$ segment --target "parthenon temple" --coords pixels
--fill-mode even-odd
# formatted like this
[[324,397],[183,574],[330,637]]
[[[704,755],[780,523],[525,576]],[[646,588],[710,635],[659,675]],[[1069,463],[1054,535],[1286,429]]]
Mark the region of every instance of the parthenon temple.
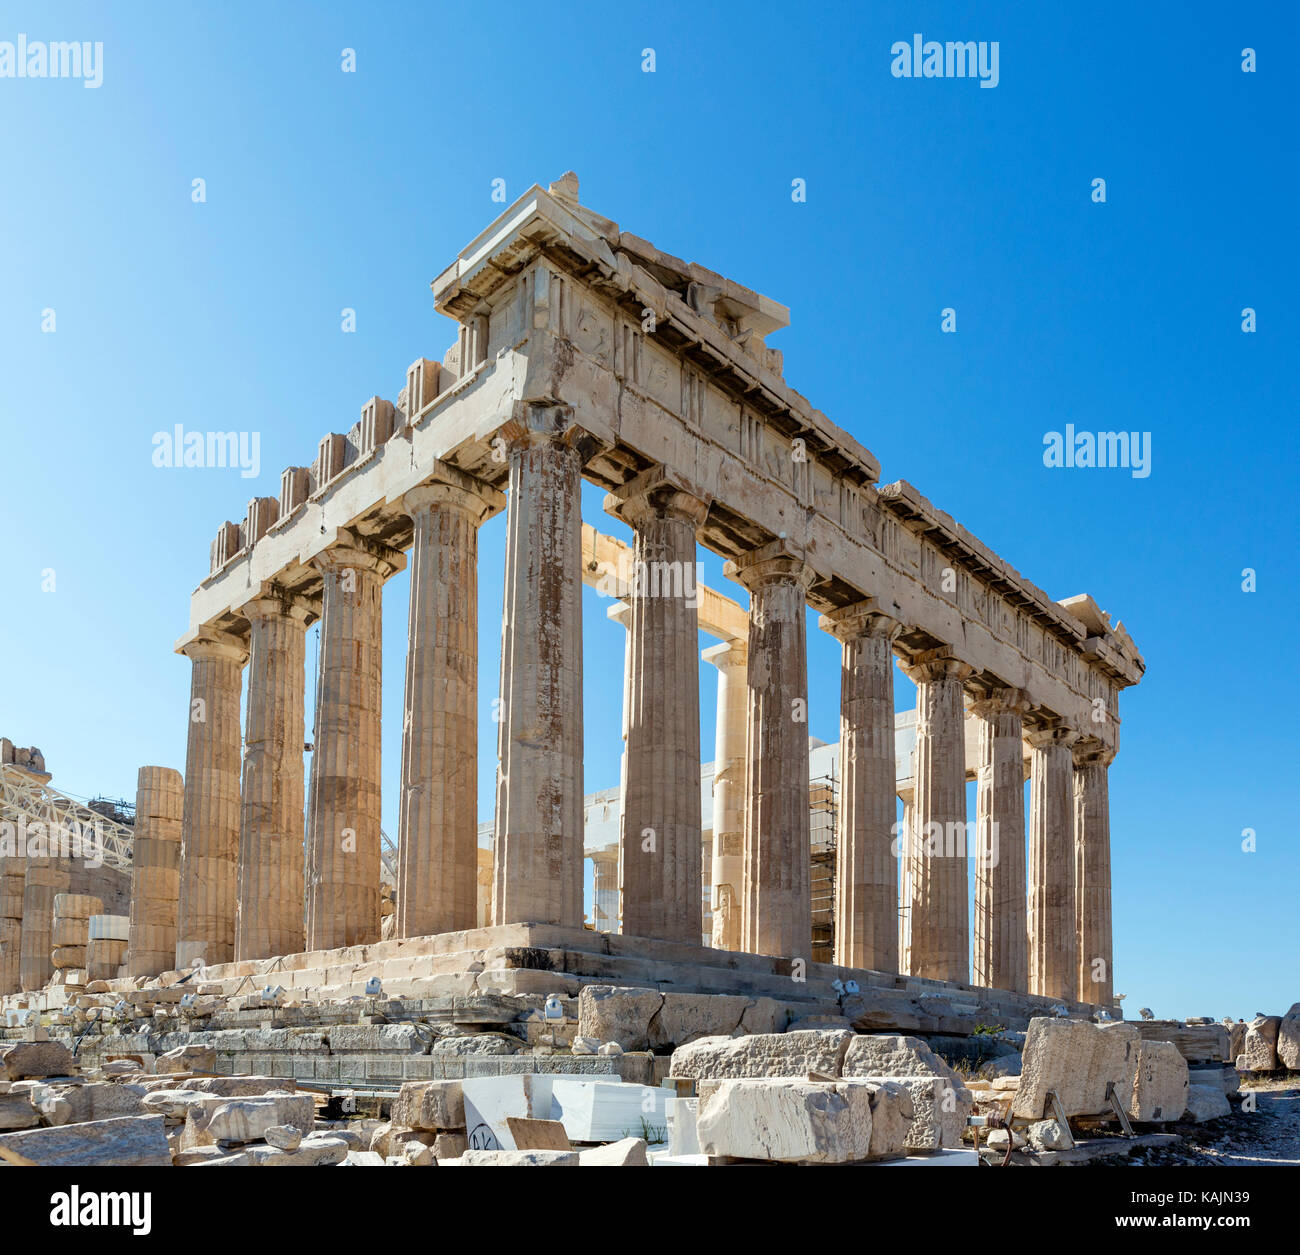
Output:
[[[787,309],[723,276],[665,253],[579,203],[577,177],[531,188],[479,234],[432,283],[435,308],[458,325],[443,359],[414,362],[395,401],[372,397],[349,432],[324,435],[312,463],[283,471],[279,496],[252,500],[242,521],[220,526],[177,649],[193,665],[184,773],[144,767],[137,801],[128,968],[134,976],[308,954],[321,972],[350,956],[409,958],[408,977],[447,975],[457,953],[491,953],[521,991],[538,966],[588,979],[637,978],[671,963],[678,987],[720,993],[749,972],[801,981],[855,978],[866,989],[1004,990],[1016,1006],[1114,1007],[1108,771],[1119,745],[1119,691],[1140,681],[1145,666],[1130,636],[1086,595],[1054,601],[905,481],[881,484],[877,458],[784,382],[782,355],[765,340],[789,322]],[[603,577],[626,636],[616,904],[598,964],[580,965],[598,944],[584,924],[583,585]],[[814,962],[807,632],[809,606],[841,649],[830,964]],[[405,568],[410,578],[394,927],[389,942],[381,934],[380,752],[383,584]],[[478,528],[502,510],[507,518],[498,724],[478,726]],[[495,735],[498,749],[490,897],[479,922],[477,739]],[[702,655],[717,671],[710,858],[701,811],[700,630],[718,638]],[[632,530],[628,550],[582,524],[581,481],[605,488],[605,510]],[[320,622],[311,779],[304,770],[306,630]],[[748,610],[696,579],[698,545],[725,559],[725,576],[748,593]],[[894,664],[917,686],[904,758],[899,759]],[[967,815],[967,777],[976,779],[976,813]]]

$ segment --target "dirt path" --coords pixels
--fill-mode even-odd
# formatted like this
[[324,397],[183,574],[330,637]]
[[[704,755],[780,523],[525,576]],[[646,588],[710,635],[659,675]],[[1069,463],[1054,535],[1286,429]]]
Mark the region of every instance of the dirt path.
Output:
[[1178,1125],[1185,1138],[1184,1146],[1147,1152],[1142,1161],[1153,1164],[1186,1164],[1231,1166],[1300,1165],[1300,1088],[1293,1079],[1261,1082],[1244,1091],[1242,1096],[1254,1094],[1256,1111],[1238,1110],[1234,1101],[1234,1115],[1202,1125]]

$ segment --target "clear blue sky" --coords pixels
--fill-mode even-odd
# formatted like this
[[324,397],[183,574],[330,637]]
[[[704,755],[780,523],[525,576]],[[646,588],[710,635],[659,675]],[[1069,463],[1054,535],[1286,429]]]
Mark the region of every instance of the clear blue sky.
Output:
[[[321,434],[348,429],[371,394],[395,398],[410,360],[443,355],[454,329],[433,310],[428,283],[495,214],[490,181],[504,178],[509,197],[576,169],[585,203],[673,253],[709,266],[790,306],[793,325],[776,335],[789,382],[878,456],[884,482],[906,478],[1056,598],[1087,591],[1131,630],[1149,665],[1145,682],[1122,697],[1122,750],[1111,772],[1117,990],[1165,1015],[1280,1013],[1300,996],[1296,590],[1296,290],[1295,18],[1282,5],[954,4],[654,5],[4,5],[0,39],[103,41],[103,83],[0,78],[0,472],[0,734],[44,749],[56,782],[74,793],[132,795],[138,764],[184,765],[189,663],[172,653],[218,525],[277,488],[281,467],[309,462]],[[587,788],[617,783],[623,633],[587,593]],[[260,431],[262,474],[154,468],[151,436],[179,421],[188,429]],[[891,77],[891,43],[925,37],[1000,41],[1000,83]],[[1043,435],[1064,428],[1152,432],[1153,473],[1044,468]],[[482,815],[490,814],[504,520],[482,531]],[[407,583],[393,579],[385,596],[384,824],[395,832]],[[811,731],[837,736],[837,647],[810,626]],[[589,489],[583,516],[621,535]],[[957,310],[957,334],[940,333],[942,308]],[[1243,307],[1258,310],[1258,332],[1241,332]],[[791,179],[807,180],[807,203],[791,202]],[[355,334],[340,332],[342,308],[357,310]],[[1246,46],[1258,50],[1258,73],[1240,70]],[[340,72],[342,49],[356,49],[356,73]],[[206,179],[207,203],[191,202],[192,179]],[[1258,571],[1258,592],[1241,591],[1244,567]],[[1240,851],[1244,828],[1257,832],[1257,853]],[[1089,197],[1096,177],[1107,180],[1107,203]]]

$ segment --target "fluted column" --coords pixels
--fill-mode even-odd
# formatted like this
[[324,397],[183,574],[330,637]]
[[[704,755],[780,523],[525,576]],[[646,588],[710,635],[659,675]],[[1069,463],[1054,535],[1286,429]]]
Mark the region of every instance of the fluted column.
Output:
[[973,703],[972,710],[979,723],[980,762],[978,779],[975,914],[974,984],[1020,992],[1028,991],[1028,971],[1022,717],[1027,705],[1023,691],[1004,687]]
[[184,804],[184,783],[180,772],[159,766],[142,766],[138,772],[134,827],[126,975],[154,977],[174,966],[176,955],[177,924]]
[[1113,957],[1108,780],[1108,769],[1116,751],[1093,738],[1073,746],[1073,809],[1076,856],[1076,913],[1079,950],[1078,1000],[1107,1007],[1113,1002]]
[[477,701],[478,644],[477,621],[477,543],[479,526],[505,503],[500,493],[446,467],[438,480],[407,492],[402,504],[414,522],[404,717],[396,936],[414,937],[475,928],[477,920]]
[[914,839],[914,791],[900,794],[903,804],[903,815],[897,841],[900,886],[899,897],[901,906],[898,917],[898,936],[899,970],[902,974],[912,974],[911,963],[911,870],[915,860]]
[[235,959],[248,960],[302,952],[304,945],[304,729],[305,631],[310,610],[305,604],[272,594],[249,602],[241,609],[250,624],[250,654],[242,790]]
[[627,597],[630,606],[626,798],[621,820],[623,933],[700,944],[702,926],[698,616],[696,532],[707,514],[708,503],[667,479],[656,468],[606,497],[605,508],[634,528],[633,573]]
[[911,975],[962,983],[970,979],[963,685],[972,668],[945,653],[917,658],[904,669],[917,686],[914,819],[910,876],[910,911]]
[[713,782],[713,847],[711,871],[712,947],[732,951],[743,950],[742,918],[746,792],[748,693],[748,642],[731,638],[701,652],[701,657],[718,669]]
[[819,625],[842,641],[841,682],[840,761],[841,777],[835,871],[835,961],[838,965],[892,972],[899,971],[898,932],[898,870],[893,848],[897,808],[894,732],[893,641],[902,626],[871,603],[858,603],[822,617]]
[[38,991],[48,984],[54,973],[52,950],[53,909],[55,896],[68,891],[70,884],[70,865],[66,858],[28,856],[26,863],[22,926],[20,942],[20,984],[23,991]]
[[535,922],[581,927],[583,919],[583,754],[580,488],[582,467],[592,448],[583,432],[572,426],[569,408],[519,404],[501,432],[509,457],[501,680],[502,711],[495,829],[493,918],[495,923]]
[[[621,734],[622,748],[620,757],[619,806],[620,836],[622,828],[622,818],[627,811],[628,763],[627,745],[630,716],[632,653],[631,631],[632,611],[628,601],[618,601],[606,611],[607,618],[619,624],[625,631],[624,644]],[[615,925],[606,931],[620,932],[622,894],[621,893],[623,848],[621,838],[615,849],[612,871],[606,870],[606,875],[613,878],[613,891],[618,897],[611,917]]]
[[593,868],[593,913],[595,930],[601,932],[619,932],[619,856],[616,848],[601,850],[592,856]]
[[306,949],[319,950],[370,943],[380,940],[380,743],[382,648],[382,593],[384,580],[404,565],[404,555],[351,538],[312,558],[323,579],[306,869]]
[[1078,977],[1078,954],[1074,884],[1075,870],[1072,743],[1077,735],[1067,728],[1053,727],[1031,731],[1026,738],[1031,746],[1031,789],[1028,930],[1030,993],[1071,1000],[1076,996]]
[[209,629],[180,650],[193,662],[184,794],[180,879],[177,913],[176,966],[187,969],[196,959],[208,965],[230,962],[234,958],[240,813],[241,730],[240,715],[242,668],[248,655],[246,645],[237,638]]
[[26,856],[15,853],[0,857],[0,995],[18,992],[20,988],[22,916],[26,871]]
[[778,540],[726,565],[726,573],[744,584],[751,593],[749,636],[746,811],[744,836],[743,947],[748,952],[792,958],[808,958],[811,948],[809,777],[807,708],[806,593],[814,574],[797,553]]

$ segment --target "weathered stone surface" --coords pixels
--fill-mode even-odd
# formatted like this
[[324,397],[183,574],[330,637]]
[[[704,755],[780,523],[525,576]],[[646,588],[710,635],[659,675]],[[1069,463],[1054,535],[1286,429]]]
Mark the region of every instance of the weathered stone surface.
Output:
[[593,1038],[600,1042],[615,1041],[626,1050],[643,1050],[649,1048],[650,1023],[664,1003],[664,995],[657,991],[615,986],[587,985],[579,992],[579,1035]]
[[288,1151],[297,1150],[303,1139],[304,1134],[301,1129],[289,1124],[271,1125],[264,1130],[264,1139],[268,1145],[281,1150]]
[[677,1049],[672,1056],[671,1075],[698,1078],[804,1077],[811,1071],[834,1077],[841,1076],[844,1057],[854,1036],[841,1030],[812,1031],[776,1034],[758,1034],[735,1038],[714,1037],[701,1039]]
[[843,1076],[939,1076],[947,1078],[960,1085],[960,1079],[957,1073],[935,1053],[927,1043],[918,1038],[898,1035],[858,1035],[852,1039],[843,1062]]
[[520,1151],[494,1150],[468,1150],[459,1158],[441,1160],[441,1166],[491,1166],[514,1167],[549,1166],[579,1166],[580,1160],[578,1152],[536,1150]]
[[1229,1035],[1229,1043],[1228,1062],[1234,1062],[1244,1051],[1245,1037],[1248,1025],[1241,1019],[1224,1025]]
[[465,1128],[465,1114],[461,1084],[457,1081],[432,1081],[428,1082],[410,1082],[403,1085],[392,1107],[392,1124],[408,1128],[434,1130],[457,1130]]
[[216,1052],[214,1048],[200,1045],[185,1045],[158,1056],[155,1061],[155,1072],[160,1074],[165,1073],[190,1072],[213,1072],[216,1067]]
[[72,1075],[76,1070],[76,1064],[69,1049],[59,1041],[48,1040],[44,1041],[26,1041],[0,1046],[0,1078],[12,1080]]
[[1277,1046],[1282,1018],[1277,1016],[1258,1016],[1249,1023],[1244,1040],[1245,1070],[1253,1073],[1273,1071],[1278,1068]]
[[683,1045],[704,1037],[725,1036],[739,1028],[750,1000],[743,996],[678,993],[663,994],[662,1005],[650,1021],[648,1032],[649,1046],[654,1049]]
[[25,1129],[37,1125],[40,1120],[40,1114],[30,1100],[26,1093],[14,1093],[0,1094],[0,1131],[9,1131]]
[[1071,1139],[1068,1131],[1058,1120],[1050,1119],[1033,1123],[1027,1128],[1025,1136],[1028,1143],[1035,1151],[1055,1151],[1069,1148]]
[[466,1134],[459,1132],[448,1132],[444,1131],[437,1134],[432,1148],[434,1157],[439,1160],[460,1157],[467,1148],[467,1139]]
[[1136,1076],[1129,1109],[1130,1118],[1142,1122],[1179,1120],[1186,1109],[1189,1088],[1187,1062],[1173,1043],[1140,1041],[1138,1045]]
[[246,1149],[255,1166],[287,1166],[294,1167],[334,1165],[344,1162],[349,1152],[348,1143],[344,1138],[326,1133],[313,1133],[303,1138],[297,1149],[288,1150],[269,1145],[252,1145]]
[[118,1116],[134,1115],[146,1112],[142,1102],[147,1092],[139,1086],[109,1082],[93,1082],[73,1085],[51,1085],[44,1088],[36,1101],[47,1124],[57,1125],[107,1119]]
[[866,1087],[870,1094],[872,1121],[870,1144],[870,1154],[873,1158],[894,1156],[905,1152],[908,1136],[916,1114],[911,1092],[907,1086],[895,1081],[858,1082]]
[[1300,1003],[1295,1003],[1280,1021],[1276,1048],[1279,1066],[1292,1071],[1300,1071]]
[[0,1159],[13,1164],[66,1167],[124,1166],[171,1166],[172,1159],[165,1132],[163,1116],[158,1115],[123,1117],[51,1128],[40,1128],[0,1135]]
[[185,1078],[177,1083],[177,1088],[226,1097],[244,1097],[265,1095],[277,1091],[293,1091],[297,1088],[293,1079],[254,1075],[247,1076],[195,1077]]
[[1230,1034],[1225,1026],[1215,1023],[1183,1023],[1176,1021],[1129,1021],[1143,1040],[1169,1041],[1176,1046],[1188,1061],[1225,1062],[1234,1057],[1230,1052]]
[[941,1076],[855,1077],[857,1082],[892,1083],[905,1089],[910,1097],[913,1114],[904,1139],[906,1150],[927,1152],[960,1145],[966,1119],[973,1107],[973,1096],[968,1090]]
[[1181,1119],[1198,1123],[1231,1115],[1231,1107],[1226,1096],[1221,1088],[1216,1086],[1192,1085],[1188,1086],[1186,1110]]
[[283,1094],[257,1098],[229,1099],[219,1098],[214,1102],[191,1108],[187,1113],[184,1142],[186,1146],[220,1142],[248,1142],[262,1139],[267,1129],[276,1125],[291,1124],[305,1134],[314,1128],[315,1112],[313,1098],[307,1094]]
[[865,1159],[871,1154],[871,1087],[847,1083],[822,1083],[790,1078],[720,1080],[701,1099],[696,1123],[702,1153],[781,1162],[844,1163]]
[[579,1163],[584,1166],[647,1166],[649,1161],[646,1153],[647,1143],[643,1138],[629,1137],[619,1141],[605,1145],[579,1151]]
[[1106,1097],[1107,1084],[1112,1082],[1121,1105],[1132,1091],[1137,1054],[1137,1037],[1132,1025],[1122,1023],[1100,1026],[1086,1021],[1037,1017],[1031,1020],[1022,1055],[1021,1077],[1013,1109],[1014,1114],[1034,1121],[1052,1113],[1047,1110],[1048,1090],[1056,1092],[1066,1116],[1100,1113],[1109,1109]]

